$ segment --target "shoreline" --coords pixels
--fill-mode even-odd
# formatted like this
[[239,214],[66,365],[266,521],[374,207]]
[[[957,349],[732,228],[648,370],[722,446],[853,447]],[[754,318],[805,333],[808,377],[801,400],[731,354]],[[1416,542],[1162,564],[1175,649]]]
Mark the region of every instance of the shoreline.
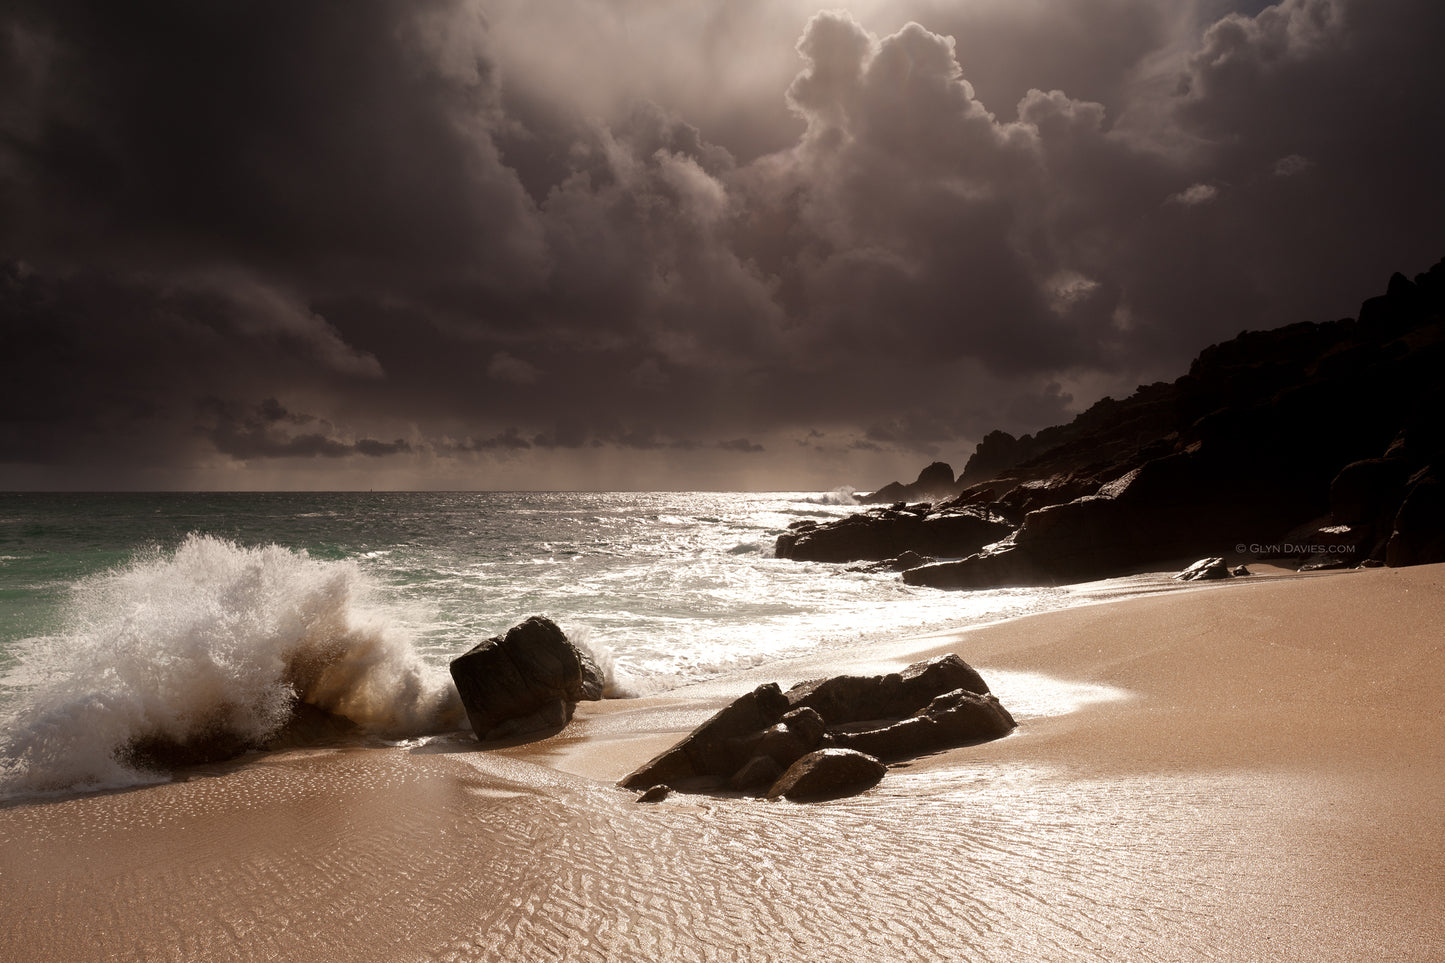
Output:
[[[1438,959],[1445,950],[1444,718],[1435,689],[1445,676],[1445,565],[1248,579],[1091,604],[766,666],[655,696],[582,705],[566,731],[537,742],[488,751],[446,738],[394,749],[298,750],[195,771],[188,780],[128,791],[0,806],[0,897],[13,915],[0,951],[33,959],[354,959],[405,960],[842,959],[923,960],[954,952],[972,959]],[[847,671],[872,673],[952,650],[976,667],[1022,723],[1013,736],[896,765],[878,787],[855,798],[810,805],[675,795],[658,805],[639,805],[612,784],[732,698],[758,684]]]

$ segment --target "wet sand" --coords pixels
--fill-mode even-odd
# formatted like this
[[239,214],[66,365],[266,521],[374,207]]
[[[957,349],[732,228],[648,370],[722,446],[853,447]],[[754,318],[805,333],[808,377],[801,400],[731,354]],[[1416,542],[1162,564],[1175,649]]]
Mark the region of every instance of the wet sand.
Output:
[[[195,772],[188,782],[0,808],[0,960],[780,960],[1440,960],[1445,952],[1445,566],[1238,582],[1074,609],[856,651],[845,666],[837,656],[782,664],[656,697],[586,706],[558,737],[492,752],[453,738],[408,747],[297,751]],[[611,784],[736,694],[766,680],[788,681],[845,670],[878,672],[950,650],[977,666],[1022,724],[1012,737],[895,766],[876,789],[854,798],[813,805],[680,796],[645,806]]]

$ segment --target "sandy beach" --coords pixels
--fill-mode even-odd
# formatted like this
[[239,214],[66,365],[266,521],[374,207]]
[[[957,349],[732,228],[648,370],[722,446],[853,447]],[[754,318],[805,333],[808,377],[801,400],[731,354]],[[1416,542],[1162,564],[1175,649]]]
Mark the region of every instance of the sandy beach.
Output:
[[[565,732],[544,741],[487,752],[455,737],[396,747],[298,750],[195,771],[181,783],[0,807],[0,961],[136,960],[495,961],[564,960],[1440,960],[1445,955],[1445,702],[1445,565],[1249,580],[1093,605],[855,651],[848,662],[798,660],[645,699],[585,705]],[[613,783],[737,694],[763,681],[885,670],[940,652],[956,652],[979,669],[1021,724],[1011,737],[895,766],[877,788],[857,797],[813,805],[677,795],[643,806]]]

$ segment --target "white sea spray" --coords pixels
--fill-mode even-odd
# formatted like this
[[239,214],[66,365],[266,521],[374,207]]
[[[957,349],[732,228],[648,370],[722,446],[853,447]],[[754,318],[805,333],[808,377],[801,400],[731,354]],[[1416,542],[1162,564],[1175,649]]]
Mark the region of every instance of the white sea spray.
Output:
[[6,673],[3,684],[20,694],[6,707],[0,751],[0,794],[126,786],[159,778],[132,762],[127,750],[141,741],[183,745],[219,737],[238,744],[259,744],[285,724],[299,702],[344,718],[377,735],[395,738],[456,727],[462,715],[446,672],[422,661],[408,639],[367,603],[373,587],[354,562],[320,560],[274,545],[246,548],[216,537],[192,535],[171,552],[146,551],[121,567],[83,580],[74,587],[64,631],[19,646],[19,664]]
[[841,486],[830,491],[804,497],[800,500],[809,504],[837,506],[854,506],[859,504],[855,489],[850,486]]

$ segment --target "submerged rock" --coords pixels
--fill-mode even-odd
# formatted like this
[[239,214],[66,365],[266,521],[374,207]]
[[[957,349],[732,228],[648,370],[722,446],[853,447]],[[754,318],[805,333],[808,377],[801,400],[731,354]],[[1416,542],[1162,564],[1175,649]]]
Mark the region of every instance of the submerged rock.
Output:
[[604,678],[590,657],[570,643],[560,628],[546,617],[532,616],[503,635],[488,639],[451,662],[450,671],[475,734],[483,742],[563,727],[571,718],[577,701],[601,699]]

